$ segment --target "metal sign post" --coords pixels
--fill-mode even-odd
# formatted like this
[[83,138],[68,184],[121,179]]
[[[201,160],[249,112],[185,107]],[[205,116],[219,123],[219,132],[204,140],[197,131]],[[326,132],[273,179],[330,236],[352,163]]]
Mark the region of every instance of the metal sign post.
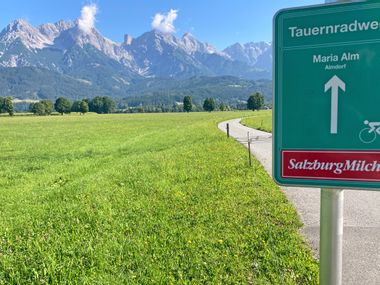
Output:
[[[320,213],[320,282],[321,285],[342,285],[342,264],[343,242],[344,218],[344,191],[339,189],[335,189],[321,188]],[[325,0],[326,3],[335,2],[355,2],[353,1]],[[331,133],[336,132],[336,126],[331,125]],[[330,108],[337,107],[337,104],[333,104],[333,99]],[[345,89],[345,85],[341,85],[341,89]],[[335,89],[336,93],[338,90],[338,85]],[[326,86],[325,89],[329,88],[331,86]],[[331,92],[334,92],[333,87]]]
[[[344,218],[344,190],[323,188],[321,189],[320,212],[320,281],[320,285],[342,285],[342,264],[343,242]],[[325,3],[338,2],[354,2],[352,1],[326,0]],[[331,130],[336,128],[331,125]]]
[[[320,213],[320,267],[319,265],[320,273],[320,285],[342,285],[342,256],[343,240],[344,218],[344,192],[345,191],[325,188],[321,188]],[[326,0],[325,3],[336,2],[340,2],[333,0]],[[331,126],[332,130],[335,127]]]
[[343,232],[343,217],[344,195],[344,190],[321,188],[320,227],[320,285],[342,285],[342,254]]

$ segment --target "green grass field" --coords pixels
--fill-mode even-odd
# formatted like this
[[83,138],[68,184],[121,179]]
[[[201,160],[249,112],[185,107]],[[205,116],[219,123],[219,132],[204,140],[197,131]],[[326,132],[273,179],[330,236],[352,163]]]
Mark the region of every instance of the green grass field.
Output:
[[294,209],[256,160],[252,168],[247,165],[246,149],[217,129],[217,122],[233,118],[246,116],[251,113],[218,112],[214,113],[106,115],[0,118],[1,141],[0,190],[0,284],[318,284],[318,266],[298,232],[301,224]]
[[263,110],[259,111],[252,112],[249,116],[242,119],[241,124],[242,124],[249,127],[268,132],[272,132],[272,110]]

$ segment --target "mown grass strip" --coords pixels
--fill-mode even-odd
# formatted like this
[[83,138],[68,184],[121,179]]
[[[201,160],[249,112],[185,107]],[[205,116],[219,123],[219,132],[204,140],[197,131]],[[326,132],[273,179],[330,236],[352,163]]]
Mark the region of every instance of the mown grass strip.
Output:
[[260,130],[267,132],[272,132],[272,110],[263,110],[259,111],[256,111],[250,114],[249,116],[242,119],[241,124],[245,125],[245,126]]
[[41,117],[2,118],[0,126],[2,151],[0,157],[3,162],[0,166],[1,207],[0,214],[0,284],[317,284],[317,264],[298,232],[301,225],[296,213],[283,194],[257,162],[250,169],[243,147],[217,130],[216,122],[247,115],[246,113],[188,114],[165,114]]

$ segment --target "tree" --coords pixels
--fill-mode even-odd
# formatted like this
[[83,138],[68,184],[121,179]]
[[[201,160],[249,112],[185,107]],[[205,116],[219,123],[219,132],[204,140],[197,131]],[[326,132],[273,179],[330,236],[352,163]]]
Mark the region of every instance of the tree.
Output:
[[54,105],[56,111],[62,115],[65,113],[67,114],[71,112],[72,103],[67,99],[63,97],[59,97],[56,101]]
[[80,102],[80,104],[79,109],[80,113],[84,114],[88,112],[89,110],[89,106],[87,102],[87,101],[84,100]]
[[190,96],[185,96],[183,100],[183,107],[184,111],[188,112],[192,111],[192,97]]
[[34,110],[33,112],[35,103],[30,103],[28,109],[29,112],[34,113]]
[[5,100],[5,105],[4,103],[5,111],[11,116],[15,115],[14,114],[14,108],[13,104],[12,99],[11,97],[6,97]]
[[219,110],[221,111],[225,111],[226,110],[226,106],[224,102],[223,101],[220,103]]
[[247,103],[247,108],[252,111],[261,109],[264,104],[264,96],[258,92],[254,93],[256,94],[250,96]]
[[15,115],[14,114],[14,108],[12,100],[12,97],[0,97],[0,113],[7,113],[11,116]]
[[144,113],[144,108],[141,104],[137,109],[138,113]]
[[35,102],[37,103],[31,103],[29,107],[29,111],[35,114],[36,115],[42,116],[45,115],[45,106],[44,104],[40,102]]
[[45,111],[44,110],[44,115],[50,115],[54,110],[54,106],[52,101],[46,99],[44,100],[43,100],[39,103],[43,104]]
[[71,110],[73,112],[80,112],[80,107],[81,101],[74,101],[72,105]]
[[42,100],[42,101],[34,103],[31,103],[29,106],[29,111],[35,114],[40,116],[49,115],[53,112],[54,108],[53,103],[49,100]]
[[113,113],[115,110],[116,105],[114,101],[108,97],[102,97],[103,104],[103,108],[102,113],[109,114],[109,113]]
[[116,107],[116,103],[110,98],[106,96],[105,97],[95,96],[89,103],[89,111],[98,113],[99,114],[106,113],[106,114],[114,112]]
[[89,105],[89,111],[91,112],[95,112],[99,114],[101,114],[103,111],[103,101],[101,97],[99,96],[97,96],[90,100]]
[[203,105],[203,109],[206,111],[210,112],[214,110],[215,110],[215,102],[213,98],[206,98]]

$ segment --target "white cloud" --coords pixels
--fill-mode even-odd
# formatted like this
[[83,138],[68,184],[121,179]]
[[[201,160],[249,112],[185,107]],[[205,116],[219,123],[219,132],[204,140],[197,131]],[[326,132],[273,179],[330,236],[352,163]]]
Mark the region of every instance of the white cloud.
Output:
[[175,10],[171,9],[166,15],[158,13],[154,16],[152,23],[152,28],[164,33],[171,33],[175,32],[175,28],[173,24],[176,19],[178,15],[178,10]]
[[96,19],[96,15],[98,10],[98,8],[96,4],[90,4],[84,6],[81,11],[81,15],[78,21],[79,28],[83,31],[87,33],[90,33],[93,28],[94,28]]

